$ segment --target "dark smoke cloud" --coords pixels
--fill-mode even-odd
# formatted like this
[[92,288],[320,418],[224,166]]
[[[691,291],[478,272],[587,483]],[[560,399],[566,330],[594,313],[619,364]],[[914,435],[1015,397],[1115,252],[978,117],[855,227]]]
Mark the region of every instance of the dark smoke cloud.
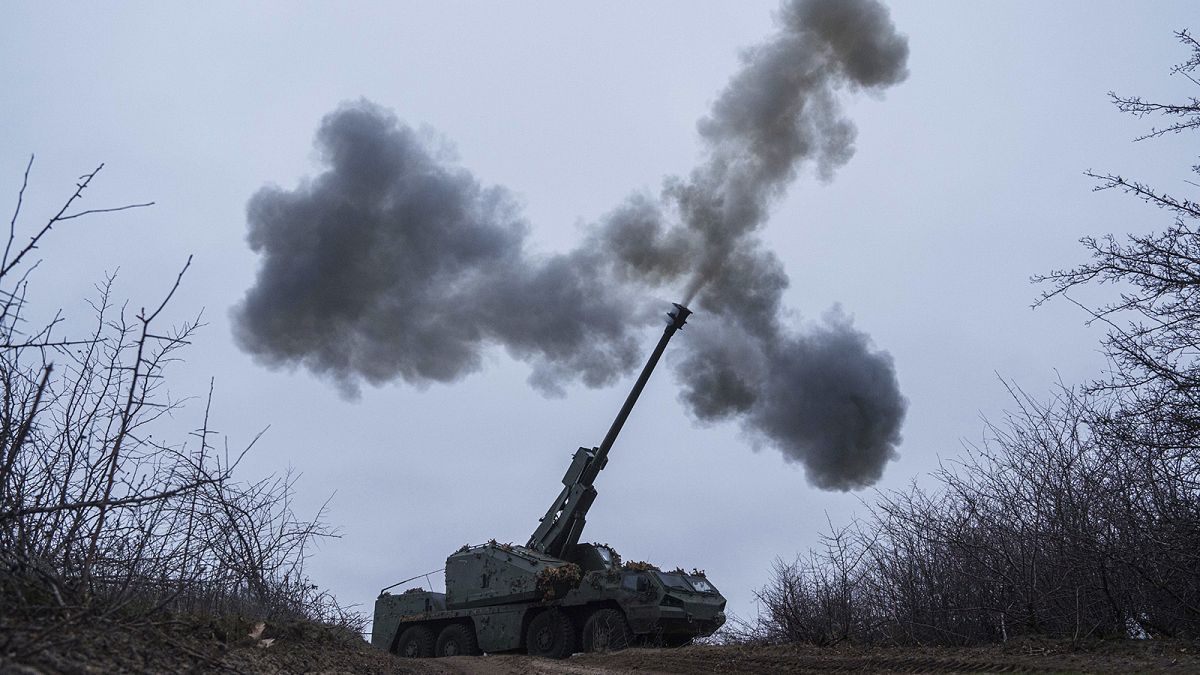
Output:
[[810,482],[824,489],[850,490],[869,486],[879,479],[888,460],[893,459],[906,407],[889,354],[872,350],[870,337],[854,328],[850,319],[835,307],[818,324],[798,333],[781,332],[754,336],[737,327],[714,328],[698,323],[689,338],[691,348],[678,369],[684,384],[683,399],[697,419],[709,422],[738,419],[754,441],[779,449],[789,461],[803,464]]
[[622,285],[606,280],[602,260],[583,251],[535,259],[525,249],[527,227],[506,190],[484,187],[471,175],[432,153],[431,143],[374,104],[359,101],[326,116],[315,141],[327,171],[292,191],[264,187],[248,204],[249,246],[263,257],[256,282],[234,311],[237,342],[269,366],[300,364],[337,382],[348,395],[356,392],[359,380],[379,384],[400,378],[416,384],[453,381],[481,368],[483,350],[493,342],[533,365],[532,381],[546,391],[556,391],[567,372],[591,386],[604,386],[631,367],[637,356]]
[[891,359],[837,310],[799,332],[783,325],[781,297],[789,282],[782,265],[757,237],[773,203],[806,166],[826,181],[854,154],[855,127],[840,109],[842,91],[880,91],[906,78],[907,41],[896,33],[885,8],[873,0],[793,0],[781,6],[776,36],[744,54],[744,63],[698,126],[707,156],[686,178],[667,178],[661,196],[635,195],[598,222],[578,250],[537,257],[526,249],[527,226],[505,190],[486,186],[430,149],[432,145],[382,109],[365,101],[343,107],[324,119],[316,141],[327,170],[293,191],[265,187],[249,204],[250,245],[264,257],[258,280],[234,311],[238,343],[268,365],[301,365],[332,378],[349,393],[362,381],[377,384],[400,378],[416,384],[453,381],[480,368],[483,349],[496,344],[532,366],[531,382],[550,393],[575,379],[600,387],[632,369],[641,357],[640,328],[649,314],[644,300],[652,291],[682,287],[701,313],[688,329],[687,352],[679,362],[683,401],[700,421],[737,420],[749,435],[804,466],[811,482],[824,489],[854,489],[875,483],[898,444],[905,408]]

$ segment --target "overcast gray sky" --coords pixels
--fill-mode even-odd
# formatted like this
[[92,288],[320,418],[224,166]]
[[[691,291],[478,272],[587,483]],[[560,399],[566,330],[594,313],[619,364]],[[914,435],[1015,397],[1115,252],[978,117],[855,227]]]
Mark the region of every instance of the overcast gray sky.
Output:
[[[70,192],[75,176],[106,162],[85,203],[92,208],[154,199],[154,208],[65,223],[42,248],[33,301],[85,321],[87,296],[106,271],[119,270],[118,291],[135,306],[156,303],[190,253],[196,257],[171,310],[179,320],[203,308],[208,325],[172,378],[174,394],[200,394],[216,378],[215,425],[238,447],[267,424],[272,428],[242,466],[246,479],[294,467],[301,513],[310,513],[334,492],[329,518],[345,535],[322,545],[310,562],[315,582],[368,609],[379,587],[440,566],[455,547],[494,538],[523,544],[553,497],[574,448],[599,443],[629,384],[596,390],[575,386],[562,398],[545,398],[527,384],[528,367],[493,349],[483,370],[454,385],[367,387],[356,402],[309,373],[266,370],[233,345],[228,312],[252,284],[258,260],[245,244],[247,198],[267,183],[292,188],[319,170],[311,140],[322,117],[344,101],[367,97],[414,126],[428,126],[454,147],[461,166],[519,196],[537,250],[562,252],[579,244],[584,223],[593,222],[635,190],[657,191],[663,175],[688,173],[702,149],[695,126],[738,65],[738,52],[770,34],[775,2],[679,3],[213,3],[5,4],[0,30],[0,189],[10,210],[29,152],[37,155],[24,210],[26,233]],[[1058,379],[1074,384],[1099,371],[1098,335],[1067,302],[1032,310],[1030,275],[1078,262],[1080,235],[1145,231],[1166,225],[1162,217],[1119,194],[1092,194],[1084,169],[1120,172],[1178,192],[1196,153],[1181,138],[1131,142],[1149,123],[1120,115],[1106,100],[1108,90],[1169,98],[1184,88],[1168,69],[1187,55],[1171,35],[1200,18],[1195,2],[892,2],[892,19],[909,40],[909,78],[879,98],[849,96],[848,113],[858,126],[857,155],[827,184],[801,174],[762,233],[792,277],[786,300],[796,327],[838,304],[893,357],[909,407],[899,458],[888,465],[879,489],[903,488],[957,453],[1009,404],[998,374],[1041,396]],[[663,368],[648,388],[603,471],[584,539],[609,542],[627,558],[706,569],[738,615],[750,614],[773,557],[790,558],[815,543],[827,519],[844,524],[872,494],[820,492],[774,450],[757,450],[733,425],[696,426],[676,399],[679,383]],[[203,409],[196,404],[172,423],[178,436],[195,426]],[[656,326],[643,337],[647,352],[661,332]]]

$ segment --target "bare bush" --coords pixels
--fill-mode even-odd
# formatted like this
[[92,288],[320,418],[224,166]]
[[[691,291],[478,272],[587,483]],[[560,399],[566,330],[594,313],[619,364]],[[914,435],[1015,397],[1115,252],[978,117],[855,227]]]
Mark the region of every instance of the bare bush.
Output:
[[[1050,400],[1036,400],[1010,385],[1015,410],[987,429],[987,441],[934,473],[934,487],[879,494],[863,520],[826,535],[822,548],[790,563],[778,561],[759,598],[763,608],[757,620],[736,626],[731,639],[827,644],[847,639],[915,644],[958,644],[1007,640],[1012,635],[1043,635],[1081,640],[1104,636],[1200,636],[1200,342],[1200,208],[1192,199],[1170,195],[1117,175],[1088,173],[1099,181],[1098,190],[1120,189],[1170,213],[1175,222],[1163,232],[1119,239],[1111,236],[1081,240],[1093,259],[1084,265],[1034,278],[1049,285],[1041,303],[1088,284],[1114,283],[1126,289],[1116,301],[1087,312],[1109,328],[1103,343],[1112,367],[1104,376],[1079,388],[1060,385]],[[1141,140],[1200,129],[1200,98],[1169,104],[1111,95],[1120,110],[1138,115],[1161,115],[1171,120],[1165,128],[1151,130]],[[1173,71],[1198,86],[1200,44],[1185,31],[1176,34],[1192,56]]]
[[1039,402],[1013,389],[1017,409],[1001,423],[989,426],[988,441],[934,474],[936,486],[880,494],[864,520],[825,535],[823,547],[791,563],[776,561],[770,581],[759,593],[761,616],[729,637],[740,640],[829,644],[845,640],[914,644],[963,644],[1003,641],[1014,635],[1040,635],[1080,640],[1145,632],[1161,636],[1194,637],[1200,634],[1200,501],[1195,467],[1182,468],[1178,459],[1138,446],[1112,445],[1096,433],[1099,403],[1094,396],[1064,387],[1049,402]]
[[361,629],[361,621],[311,584],[303,570],[307,547],[317,538],[332,534],[318,514],[312,519],[299,519],[292,509],[293,482],[290,476],[272,477],[256,483],[239,483],[232,474],[244,452],[215,447],[209,423],[212,387],[197,428],[183,440],[171,442],[167,418],[181,414],[184,400],[173,397],[166,385],[168,372],[200,327],[200,317],[163,327],[163,315],[191,260],[156,305],[136,311],[114,301],[111,275],[94,290],[92,327],[82,337],[62,337],[63,319],[58,313],[42,323],[30,318],[31,253],[54,227],[77,217],[146,206],[140,203],[111,209],[71,210],[101,168],[82,176],[66,203],[21,247],[15,242],[29,170],[27,166],[0,267],[0,499],[0,600],[6,608],[0,621],[0,657],[40,648],[63,636],[62,626],[85,620],[147,620],[169,611],[339,621]]

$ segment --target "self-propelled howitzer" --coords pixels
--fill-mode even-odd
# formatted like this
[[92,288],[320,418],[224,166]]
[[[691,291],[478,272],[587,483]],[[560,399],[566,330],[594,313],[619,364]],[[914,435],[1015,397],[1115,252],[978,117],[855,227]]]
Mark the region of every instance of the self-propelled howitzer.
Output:
[[579,544],[587,513],[597,494],[593,482],[607,463],[610,450],[672,336],[683,327],[691,311],[676,303],[664,332],[599,447],[577,449],[562,481],[563,488],[524,547],[492,542],[477,546],[465,546],[447,558],[445,570],[446,593],[410,589],[398,595],[382,592],[376,602],[371,643],[403,656],[422,657],[520,650],[536,655],[563,658],[577,650],[618,649],[637,643],[677,646],[711,634],[723,624],[725,600],[701,572],[663,571],[646,564],[623,565],[617,553],[605,545]]

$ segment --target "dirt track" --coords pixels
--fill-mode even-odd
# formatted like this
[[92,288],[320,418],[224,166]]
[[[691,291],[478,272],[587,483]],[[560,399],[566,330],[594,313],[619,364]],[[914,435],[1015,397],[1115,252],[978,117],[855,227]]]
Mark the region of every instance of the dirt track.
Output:
[[[167,625],[134,627],[117,625],[80,624],[55,635],[55,639],[35,651],[0,653],[0,675],[146,673],[326,673],[377,675],[381,673],[447,675],[604,675],[623,672],[645,675],[687,674],[830,673],[1003,673],[1026,672],[1088,673],[1200,673],[1200,642],[1157,640],[1096,641],[1076,649],[1067,641],[1015,640],[1003,645],[963,648],[941,648],[769,646],[695,646],[678,649],[634,649],[608,654],[578,654],[561,661],[512,655],[434,659],[400,659],[373,648],[352,632],[304,623],[267,626],[266,641],[245,635],[245,625],[229,631],[210,621],[179,621]],[[0,613],[0,637],[14,629],[25,633],[35,626],[8,623]]]
[[1135,643],[1095,643],[1085,650],[1072,650],[1069,645],[1050,643],[1024,643],[982,648],[910,648],[716,647],[699,646],[673,650],[639,649],[610,654],[579,654],[561,662],[516,656],[459,657],[424,661],[418,664],[405,663],[403,667],[417,666],[411,672],[446,674],[515,675],[527,673],[538,675],[606,675],[612,673],[640,673],[646,675],[697,673],[828,673],[833,672],[922,673],[1107,672],[1111,673],[1152,672],[1200,672],[1200,644],[1171,642]]

